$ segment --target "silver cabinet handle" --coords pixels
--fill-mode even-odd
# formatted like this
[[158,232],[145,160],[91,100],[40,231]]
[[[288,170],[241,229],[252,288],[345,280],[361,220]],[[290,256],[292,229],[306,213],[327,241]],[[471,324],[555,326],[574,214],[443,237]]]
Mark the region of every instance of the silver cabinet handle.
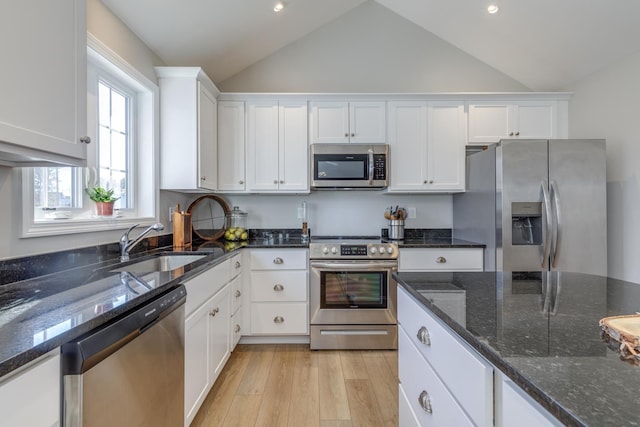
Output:
[[273,261],[274,264],[283,264],[284,262],[284,260],[282,258],[278,257],[276,257]]
[[279,324],[284,323],[284,318],[281,316],[277,316],[273,319],[274,323]]
[[427,184],[428,182],[429,181],[425,180],[424,179],[423,184]]
[[238,261],[236,261],[235,264],[235,268],[237,269],[241,267],[241,263]]
[[234,333],[239,333],[241,329],[240,325],[236,324],[234,329]]
[[515,136],[519,136],[519,132],[517,132],[516,131]]
[[211,317],[215,317],[219,312],[219,308],[217,306],[215,309],[211,310],[209,314]]
[[273,184],[278,184],[278,180],[273,180]]
[[275,286],[274,284],[273,290],[277,292],[280,292],[284,290],[284,286],[280,284],[276,284]]
[[351,133],[350,137],[351,135],[351,137],[355,137],[355,133]]
[[241,180],[240,179],[239,184],[243,185],[241,184],[244,184],[244,182],[245,181]]
[[427,328],[423,326],[418,330],[417,335],[417,337],[420,342],[425,345],[429,346],[431,345],[429,332]]
[[240,298],[241,296],[241,292],[240,290],[236,290],[235,296],[236,298]]
[[514,132],[510,132],[509,135],[510,136],[514,136]]
[[79,141],[82,143],[87,144],[91,143],[91,138],[88,136],[84,136],[79,139]]
[[441,256],[436,259],[436,263],[438,263],[442,264],[447,262],[446,258]]
[[432,413],[432,406],[430,401],[430,397],[427,391],[423,390],[420,394],[418,398],[419,403],[421,408],[426,412],[430,414]]
[[201,179],[202,181],[206,181],[206,177],[204,176],[202,176]]
[[344,136],[346,137],[349,137],[349,134],[347,133],[346,132]]
[[284,184],[284,180],[280,180],[279,182],[280,184]]

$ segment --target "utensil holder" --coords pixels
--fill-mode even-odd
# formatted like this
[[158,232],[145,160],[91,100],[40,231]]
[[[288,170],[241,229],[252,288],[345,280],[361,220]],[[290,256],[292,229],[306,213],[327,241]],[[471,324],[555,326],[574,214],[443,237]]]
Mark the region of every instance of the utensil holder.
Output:
[[391,240],[404,240],[404,220],[397,220],[390,220],[389,223],[388,238]]
[[191,213],[184,212],[179,211],[179,204],[177,210],[173,212],[172,221],[173,219],[173,245],[174,249],[182,249],[190,247],[192,243],[192,228]]

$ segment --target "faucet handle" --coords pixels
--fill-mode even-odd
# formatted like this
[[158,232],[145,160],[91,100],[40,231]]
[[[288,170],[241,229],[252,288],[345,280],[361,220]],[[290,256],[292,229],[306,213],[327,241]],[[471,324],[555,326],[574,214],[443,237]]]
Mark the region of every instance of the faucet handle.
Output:
[[130,227],[127,231],[123,233],[120,239],[121,243],[127,243],[129,239],[129,233],[134,229],[140,225],[139,223]]

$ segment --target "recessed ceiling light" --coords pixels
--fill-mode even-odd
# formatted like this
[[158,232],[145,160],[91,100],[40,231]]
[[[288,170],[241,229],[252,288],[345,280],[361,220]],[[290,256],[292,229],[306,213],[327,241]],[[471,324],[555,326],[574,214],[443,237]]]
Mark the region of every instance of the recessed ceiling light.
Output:
[[285,6],[283,2],[278,2],[274,7],[274,12],[279,12],[283,10]]
[[497,13],[499,10],[499,6],[498,8],[497,4],[490,4],[487,8],[488,13],[493,14]]

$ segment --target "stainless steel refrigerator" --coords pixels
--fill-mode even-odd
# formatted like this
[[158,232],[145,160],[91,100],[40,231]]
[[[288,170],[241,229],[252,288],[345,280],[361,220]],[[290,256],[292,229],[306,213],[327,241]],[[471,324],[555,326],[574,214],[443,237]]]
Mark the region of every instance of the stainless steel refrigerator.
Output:
[[485,257],[485,271],[531,271],[542,270],[578,272],[602,275],[607,275],[606,172],[606,156],[605,141],[600,139],[581,140],[505,140],[467,156],[467,192],[453,195],[453,237],[486,244]]

